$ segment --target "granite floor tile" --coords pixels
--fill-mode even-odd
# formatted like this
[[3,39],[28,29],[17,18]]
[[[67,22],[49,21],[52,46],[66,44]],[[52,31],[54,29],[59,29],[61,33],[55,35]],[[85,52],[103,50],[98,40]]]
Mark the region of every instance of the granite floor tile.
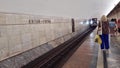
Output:
[[96,52],[98,51],[98,47],[94,42],[94,36],[96,35],[92,34],[93,35],[90,35],[87,39],[77,50],[70,58],[64,65],[62,68],[97,68],[95,67],[97,62],[97,58],[95,57],[97,57],[97,53]]
[[110,49],[108,54],[107,55],[108,68],[120,68],[120,42],[119,37],[120,39],[119,35],[117,38],[117,36],[115,37],[111,37],[110,40]]

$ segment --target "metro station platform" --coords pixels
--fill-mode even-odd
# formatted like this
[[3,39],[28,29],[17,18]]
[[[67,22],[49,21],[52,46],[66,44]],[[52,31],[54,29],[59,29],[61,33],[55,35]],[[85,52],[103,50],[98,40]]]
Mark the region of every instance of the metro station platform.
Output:
[[120,33],[120,0],[90,0],[92,1],[86,0],[74,0],[76,1],[70,0],[28,0],[30,1],[24,0],[26,1],[18,0],[1,0],[0,3],[0,68],[120,68],[120,36],[112,37],[110,37],[110,48],[108,52],[107,51],[103,51],[100,49],[100,45],[94,42],[94,40],[96,33],[96,29],[95,29],[98,25],[99,22],[103,22],[101,15],[106,19],[105,21],[111,23],[108,25],[114,24],[114,29],[112,25],[113,32],[118,30],[116,29],[117,27]]
[[119,52],[120,48],[120,44],[119,39],[120,41],[120,36],[112,37],[110,37],[110,47],[109,52],[106,53],[106,51],[104,56],[103,52],[104,53],[100,48],[98,44],[94,42],[94,38],[96,34],[96,30],[94,30],[88,37],[86,40],[77,50],[70,58],[63,66],[62,68],[120,68],[120,50]]
[[117,37],[111,37],[110,42],[110,49],[108,54],[107,57],[108,68],[120,68],[120,44],[119,39],[120,41],[120,36],[115,36]]

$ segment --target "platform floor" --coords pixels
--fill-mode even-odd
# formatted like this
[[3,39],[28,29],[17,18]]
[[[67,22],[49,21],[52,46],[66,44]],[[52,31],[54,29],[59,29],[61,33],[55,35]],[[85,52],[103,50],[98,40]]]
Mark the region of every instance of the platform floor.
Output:
[[117,37],[111,37],[110,44],[110,49],[108,54],[107,54],[108,68],[120,68],[120,36],[115,36]]
[[91,68],[89,67],[93,68],[96,68],[97,60],[98,50],[99,46],[95,44],[97,43],[94,43],[94,39],[95,33],[94,32],[90,34],[86,40],[77,50],[70,58],[64,65],[62,68]]
[[[94,38],[96,34],[96,30],[94,30],[88,37],[86,40],[77,50],[63,66],[62,68],[104,68],[104,64],[103,64],[104,62],[103,59],[104,61],[103,57],[103,53],[100,48],[100,44],[99,46],[98,44],[94,42]],[[108,65],[108,68],[120,68],[120,36],[116,36],[118,37],[110,37],[110,47],[109,51],[106,56]]]

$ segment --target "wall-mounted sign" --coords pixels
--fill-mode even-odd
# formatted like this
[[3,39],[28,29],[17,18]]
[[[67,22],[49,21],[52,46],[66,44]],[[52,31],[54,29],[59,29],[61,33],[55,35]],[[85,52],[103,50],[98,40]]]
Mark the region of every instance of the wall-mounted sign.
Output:
[[45,20],[41,19],[40,21],[40,19],[36,20],[30,19],[29,22],[29,24],[50,24],[51,22],[51,20]]

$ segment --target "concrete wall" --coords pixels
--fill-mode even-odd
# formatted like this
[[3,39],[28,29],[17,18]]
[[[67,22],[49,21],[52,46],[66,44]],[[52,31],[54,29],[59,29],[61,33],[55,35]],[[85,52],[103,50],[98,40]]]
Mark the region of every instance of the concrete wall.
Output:
[[[53,48],[66,41],[71,38],[71,37],[75,35],[75,32],[73,35],[72,32],[71,19],[69,18],[58,17],[42,16],[35,15],[19,14],[4,13],[0,13],[0,60],[4,60],[5,59],[16,55],[31,49],[39,46],[43,44],[47,43],[51,44]],[[88,27],[88,26],[84,24],[82,25],[79,24],[79,21],[76,20],[75,25],[76,31],[86,29],[83,27]],[[77,32],[76,33],[77,35]]]

